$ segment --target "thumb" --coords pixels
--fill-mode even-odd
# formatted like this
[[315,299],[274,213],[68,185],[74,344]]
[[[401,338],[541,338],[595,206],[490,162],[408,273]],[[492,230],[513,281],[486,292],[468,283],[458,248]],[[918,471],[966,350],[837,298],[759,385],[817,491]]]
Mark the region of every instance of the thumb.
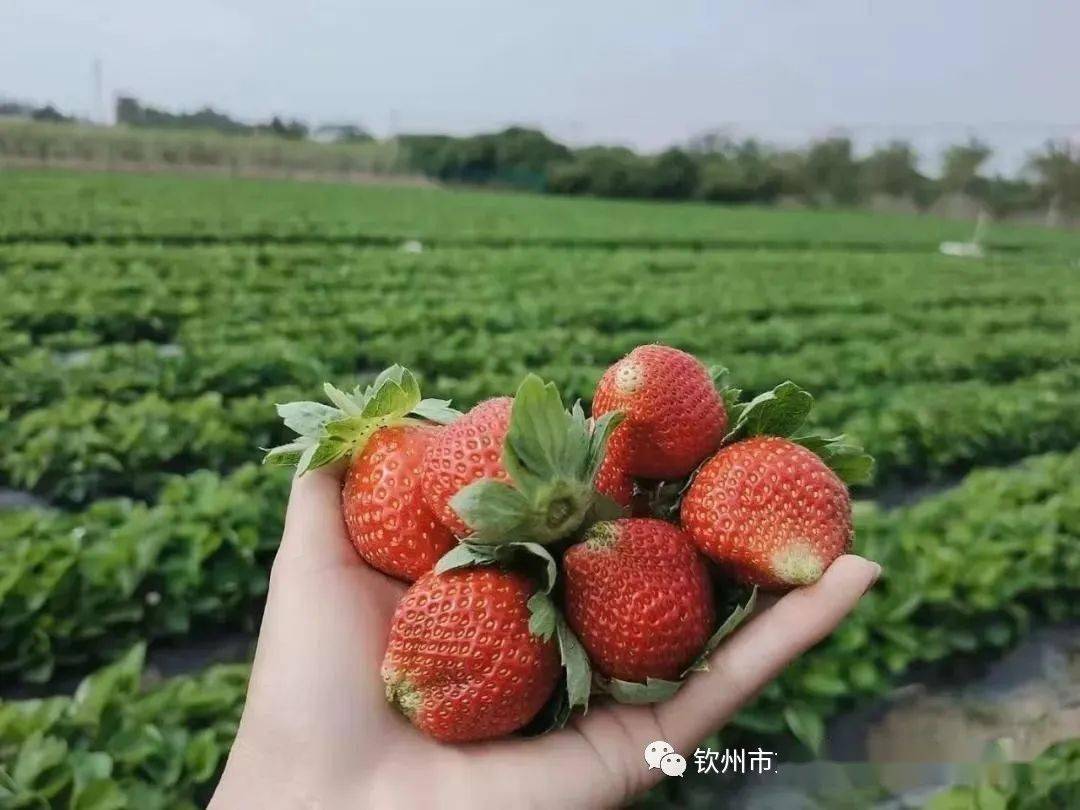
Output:
[[348,462],[341,461],[331,465],[308,471],[294,479],[287,508],[283,537],[274,564],[275,572],[282,568],[320,568],[335,565],[359,565],[359,560],[348,539],[342,513],[342,488]]

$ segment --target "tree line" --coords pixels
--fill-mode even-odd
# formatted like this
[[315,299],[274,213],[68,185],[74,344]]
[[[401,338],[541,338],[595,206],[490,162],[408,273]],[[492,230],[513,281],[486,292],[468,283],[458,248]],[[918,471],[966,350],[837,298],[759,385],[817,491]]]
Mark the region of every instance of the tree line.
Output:
[[[657,154],[641,154],[624,147],[600,146],[573,149],[534,129],[513,126],[499,132],[463,137],[434,134],[398,135],[404,167],[445,182],[508,187],[558,194],[666,200],[696,200],[730,204],[771,204],[784,200],[825,207],[864,205],[882,196],[902,200],[924,210],[946,195],[963,194],[996,216],[1047,208],[1069,214],[1080,213],[1080,142],[1050,141],[1031,154],[1020,177],[990,176],[984,170],[993,150],[977,138],[953,145],[944,152],[939,173],[932,177],[919,170],[919,156],[910,143],[898,140],[881,145],[861,157],[848,137],[828,137],[799,148],[778,148],[756,138],[736,140],[714,131]],[[244,123],[211,108],[176,113],[145,105],[131,97],[120,97],[116,105],[116,122],[131,128],[214,131],[229,135],[262,134],[300,141],[316,136],[340,142],[372,141],[372,135],[358,124],[339,124],[313,128],[301,120],[276,117],[266,122]],[[0,101],[0,114],[63,123],[75,120],[51,107]]]
[[400,136],[412,167],[442,181],[527,188],[550,193],[607,197],[771,204],[787,198],[812,206],[857,206],[882,196],[909,200],[916,208],[925,209],[946,194],[962,194],[978,202],[996,216],[1051,206],[1066,212],[1080,211],[1080,146],[1066,141],[1050,141],[1031,155],[1022,177],[987,176],[983,170],[993,151],[986,143],[974,138],[946,149],[938,176],[929,176],[918,170],[919,156],[909,142],[891,141],[859,157],[850,138],[830,136],[799,149],[779,149],[753,138],[737,141],[712,132],[655,155],[642,155],[624,147],[596,146],[572,150],[536,130],[515,127],[496,133],[459,138],[447,136]]

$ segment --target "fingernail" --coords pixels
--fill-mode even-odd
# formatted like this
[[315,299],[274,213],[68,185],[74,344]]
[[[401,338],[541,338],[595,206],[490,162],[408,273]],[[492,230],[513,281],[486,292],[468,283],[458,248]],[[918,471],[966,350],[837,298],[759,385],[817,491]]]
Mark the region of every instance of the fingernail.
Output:
[[865,593],[869,591],[879,579],[883,570],[881,565],[875,562],[871,561],[874,568],[874,572],[871,580],[864,592]]

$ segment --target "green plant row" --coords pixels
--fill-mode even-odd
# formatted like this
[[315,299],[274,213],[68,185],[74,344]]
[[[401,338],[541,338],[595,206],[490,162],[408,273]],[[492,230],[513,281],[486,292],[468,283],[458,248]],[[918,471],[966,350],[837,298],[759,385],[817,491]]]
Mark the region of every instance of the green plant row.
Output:
[[[384,249],[263,247],[230,245],[213,247],[1,248],[0,313],[17,330],[39,335],[81,328],[114,340],[152,338],[186,320],[251,322],[248,316],[260,312],[275,319],[329,314],[364,314],[376,320],[420,319],[419,304],[443,302],[425,314],[438,319],[451,312],[464,326],[496,328],[524,319],[525,324],[596,325],[603,331],[662,326],[693,315],[723,331],[729,321],[812,316],[821,312],[847,316],[911,311],[918,318],[943,310],[1040,306],[1051,308],[1069,300],[1052,283],[1068,279],[1068,264],[1003,258],[962,265],[941,256],[736,250],[719,252],[617,250],[608,252],[535,248],[510,250],[442,249],[416,254]],[[393,312],[357,312],[356,304],[388,300]],[[559,281],[571,285],[580,294],[567,298]],[[647,283],[650,296],[632,295]],[[302,302],[282,294],[304,295]]]
[[248,465],[223,478],[206,470],[168,481],[153,507],[121,499],[101,500],[78,514],[34,509],[6,512],[0,524],[0,681],[47,682],[57,668],[69,668],[112,658],[138,639],[179,638],[200,627],[252,629],[266,588],[269,562],[279,540],[289,477],[280,471]]
[[11,443],[0,457],[0,478],[61,505],[81,504],[116,494],[151,500],[170,474],[187,474],[204,468],[222,473],[258,456],[260,447],[273,446],[283,433],[273,425],[273,403],[295,399],[297,389],[275,389],[260,397],[244,397],[227,400],[217,393],[207,393],[191,399],[169,402],[155,393],[119,406],[104,398],[62,400],[46,408],[36,409],[0,428],[0,438]]
[[[254,394],[276,386],[311,385],[313,380],[349,375],[359,356],[374,365],[396,348],[410,355],[417,372],[429,378],[469,377],[478,370],[524,374],[523,354],[540,363],[567,362],[590,375],[601,373],[595,357],[616,357],[649,337],[641,332],[601,335],[590,329],[552,329],[515,332],[511,340],[463,330],[445,333],[435,344],[420,344],[412,335],[359,337],[307,336],[293,340],[278,336],[240,342],[163,345],[150,342],[114,343],[70,352],[37,347],[0,362],[0,403],[12,417],[67,399],[98,396],[114,403],[129,403],[151,392],[168,399],[191,397],[208,390],[230,397]],[[802,324],[810,338],[800,348],[771,345],[773,338],[752,327],[735,341],[723,360],[740,371],[745,389],[758,393],[778,378],[793,378],[811,390],[827,390],[839,384],[846,389],[920,382],[950,382],[970,379],[997,384],[1080,360],[1080,332],[1074,324],[1056,329],[1015,329],[994,340],[976,332],[928,337],[912,343],[909,330],[899,330],[874,340],[859,337],[835,343],[814,334],[816,323]],[[671,344],[706,343],[705,350],[713,351],[715,339],[706,342],[679,323],[659,331],[660,338]],[[329,340],[335,348],[319,352]],[[750,342],[760,337],[760,348]]]
[[138,644],[119,660],[85,679],[73,696],[0,703],[0,807],[13,809],[66,808],[85,810],[190,810],[206,805],[237,729],[249,672],[247,665],[214,666],[197,675],[173,678],[143,690],[144,648]]
[[[1076,611],[1080,580],[1080,561],[1074,553],[1080,537],[1080,453],[1033,458],[1016,469],[975,472],[956,489],[915,506],[891,512],[862,507],[857,515],[859,549],[885,564],[885,576],[841,629],[790,668],[735,720],[735,734],[793,733],[811,746],[820,745],[825,721],[847,703],[887,692],[910,666],[958,654],[1005,647],[1020,637],[1037,618],[1062,618]],[[204,801],[222,765],[244,697],[246,669],[214,667],[199,675],[175,678],[140,692],[137,687],[142,652],[138,647],[117,663],[90,677],[72,698],[0,702],[0,789],[6,789],[11,806],[57,805],[71,800],[71,791],[90,791],[89,781],[108,783],[91,788],[117,799],[110,806],[183,806]]]
[[[0,482],[35,493],[58,506],[78,505],[115,494],[151,500],[169,473],[186,474],[204,468],[223,473],[255,457],[259,448],[273,446],[286,440],[272,404],[315,395],[314,388],[287,387],[270,390],[259,396],[225,398],[216,393],[169,401],[153,393],[125,403],[103,398],[65,399],[10,420],[0,430]],[[884,385],[860,387],[856,384],[817,387],[821,406],[814,413],[814,423],[820,430],[855,435],[878,457],[877,485],[951,477],[981,465],[1008,464],[1030,455],[1080,443],[1080,367],[1064,367],[994,386],[971,380],[954,383],[919,382],[895,387]],[[499,373],[482,373],[462,379],[436,378],[428,388],[464,406],[514,388],[525,370],[516,369]],[[570,397],[588,401],[602,367],[573,367],[560,364],[534,367],[543,378],[561,380]],[[356,375],[341,380],[353,386]]]
[[[521,371],[526,357],[534,364],[562,361],[575,366],[595,366],[596,358],[617,357],[636,344],[658,338],[706,356],[721,356],[731,366],[742,370],[747,390],[763,390],[774,377],[798,376],[801,384],[818,390],[836,384],[841,376],[844,386],[969,379],[1000,382],[1080,359],[1079,309],[1018,305],[1008,309],[975,305],[935,319],[929,309],[860,314],[814,313],[759,321],[742,319],[706,327],[696,319],[677,319],[651,330],[613,326],[607,334],[584,322],[555,326],[524,322],[513,327],[479,323],[463,329],[454,317],[396,318],[369,332],[346,311],[335,313],[312,330],[308,319],[281,319],[270,336],[261,323],[221,335],[225,314],[216,317],[207,304],[198,330],[189,318],[183,343],[158,343],[147,340],[82,345],[71,331],[48,334],[65,340],[59,345],[27,345],[0,364],[0,405],[14,415],[70,396],[104,396],[115,402],[129,401],[150,390],[170,399],[213,390],[227,397],[255,393],[275,385],[304,384],[355,369],[358,357],[371,366],[390,361],[392,352],[407,354],[417,372],[427,376],[468,376],[480,369]],[[911,341],[911,329],[920,328],[920,341]]]
[[[196,177],[90,174],[56,171],[5,172],[0,187],[0,240],[48,239],[78,241],[140,238],[158,241],[167,237],[180,240],[237,239],[276,241],[424,239],[441,243],[503,245],[507,244],[687,246],[773,245],[795,247],[902,248],[932,251],[944,240],[964,240],[971,236],[971,223],[924,217],[853,211],[779,211],[749,206],[729,207],[691,203],[663,205],[505,193],[362,185],[338,185]],[[1062,231],[995,224],[988,235],[989,244],[1016,248],[1076,248],[1076,236]]]

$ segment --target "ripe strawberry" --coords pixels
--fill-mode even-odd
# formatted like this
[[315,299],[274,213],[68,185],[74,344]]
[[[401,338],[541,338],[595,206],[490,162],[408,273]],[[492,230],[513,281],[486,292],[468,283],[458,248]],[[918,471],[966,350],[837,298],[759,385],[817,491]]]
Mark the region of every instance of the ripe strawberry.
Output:
[[622,413],[611,413],[589,424],[579,403],[567,412],[555,385],[528,374],[512,400],[506,397],[484,401],[443,431],[426,452],[422,481],[425,500],[442,522],[458,535],[483,543],[498,544],[513,540],[549,543],[570,536],[583,522],[596,500],[596,480],[612,430],[621,422]]
[[427,504],[443,524],[459,537],[470,535],[470,528],[451,506],[450,501],[462,489],[473,482],[485,478],[508,482],[509,476],[502,463],[503,444],[510,422],[513,399],[509,397],[497,397],[480,403],[442,431],[438,439],[429,446],[424,462],[422,476],[422,488]]
[[676,679],[703,649],[715,622],[711,585],[706,566],[687,535],[671,523],[649,518],[633,518],[595,524],[582,541],[568,549],[564,557],[566,618],[588,652],[594,667],[605,676],[642,683],[648,678]]
[[716,389],[707,369],[695,357],[676,349],[660,345],[640,346],[606,370],[598,384],[591,409],[595,417],[618,409],[626,414],[625,422],[615,429],[615,436],[625,432],[629,446],[629,471],[633,476],[658,479],[674,479],[686,476],[704,459],[719,447],[727,428],[727,416],[722,398]]
[[388,647],[382,667],[387,699],[420,729],[443,742],[466,742],[507,735],[528,723],[549,699],[558,681],[562,664],[554,640],[544,641],[530,632],[527,602],[535,588],[525,576],[491,567],[472,567],[439,574],[430,571],[411,586],[398,605],[391,624]]
[[427,447],[444,428],[431,425],[407,425],[378,429],[351,461],[345,480],[342,496],[343,512],[350,539],[360,556],[373,567],[391,576],[411,582],[434,567],[439,558],[457,543],[452,532],[440,523],[423,499],[420,483],[421,464]]
[[350,538],[358,553],[375,568],[409,582],[431,568],[440,556],[455,545],[453,535],[437,521],[420,492],[420,469],[426,450],[442,429],[429,423],[445,424],[461,416],[444,400],[422,399],[417,380],[409,370],[395,364],[381,373],[369,386],[346,393],[327,383],[323,388],[332,405],[306,401],[278,404],[277,409],[285,424],[298,435],[292,442],[267,451],[265,463],[296,466],[296,475],[347,458],[349,467],[342,493],[342,510]]
[[850,548],[853,534],[850,497],[844,484],[815,453],[789,440],[773,436],[758,436],[725,447],[701,467],[681,504],[681,522],[701,550],[741,581],[776,590],[816,582],[831,562]]

